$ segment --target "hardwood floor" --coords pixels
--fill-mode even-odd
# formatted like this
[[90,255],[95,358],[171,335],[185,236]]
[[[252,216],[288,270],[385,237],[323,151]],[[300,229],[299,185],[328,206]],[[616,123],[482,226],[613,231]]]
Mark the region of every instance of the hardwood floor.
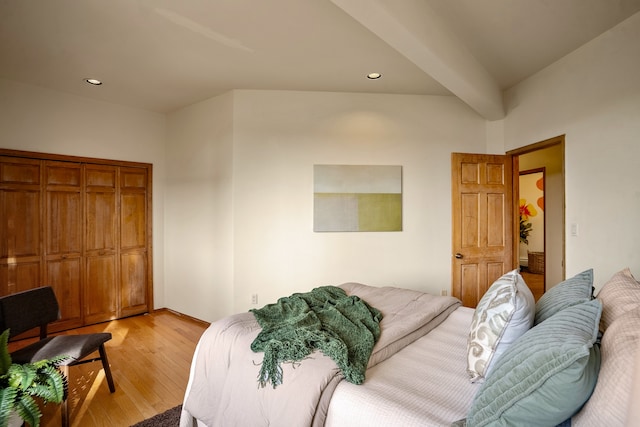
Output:
[[529,272],[525,269],[521,269],[521,274],[523,278],[531,290],[533,294],[536,302],[544,294],[545,290],[544,278],[544,274],[534,274]]
[[[116,388],[115,393],[110,394],[100,362],[90,363],[69,368],[69,407],[72,427],[121,427],[129,426],[182,403],[187,383],[192,356],[198,340],[208,324],[165,310],[160,310],[149,314],[131,317],[81,328],[65,333],[111,332],[114,338],[105,344]],[[44,409],[41,425],[47,427],[59,427],[61,422],[59,405],[48,404]]]

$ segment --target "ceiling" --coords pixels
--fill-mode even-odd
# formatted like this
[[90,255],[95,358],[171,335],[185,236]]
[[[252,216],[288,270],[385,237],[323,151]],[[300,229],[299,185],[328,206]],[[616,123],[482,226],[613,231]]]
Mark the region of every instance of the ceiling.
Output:
[[[0,0],[0,78],[6,79],[109,102],[165,113],[234,89],[263,89],[410,94],[456,95],[488,119],[502,118],[502,91],[533,74],[639,11],[640,0],[243,0]],[[104,83],[95,87],[84,83],[86,77],[101,79]],[[384,75],[379,80],[368,80],[365,74],[376,71]]]

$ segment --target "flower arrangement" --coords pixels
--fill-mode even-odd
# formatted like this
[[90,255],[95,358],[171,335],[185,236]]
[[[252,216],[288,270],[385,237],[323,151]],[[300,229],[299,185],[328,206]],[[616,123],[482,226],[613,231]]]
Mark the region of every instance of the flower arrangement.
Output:
[[531,222],[528,222],[529,217],[537,215],[537,212],[532,204],[527,204],[526,199],[520,199],[519,207],[520,221],[520,242],[528,245],[528,237],[532,230],[532,226]]

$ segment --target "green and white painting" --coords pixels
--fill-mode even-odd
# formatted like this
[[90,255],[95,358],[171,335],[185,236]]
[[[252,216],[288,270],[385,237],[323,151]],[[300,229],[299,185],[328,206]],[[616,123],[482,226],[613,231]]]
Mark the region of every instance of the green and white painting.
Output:
[[402,166],[362,165],[314,165],[314,232],[350,232],[385,231],[402,231]]

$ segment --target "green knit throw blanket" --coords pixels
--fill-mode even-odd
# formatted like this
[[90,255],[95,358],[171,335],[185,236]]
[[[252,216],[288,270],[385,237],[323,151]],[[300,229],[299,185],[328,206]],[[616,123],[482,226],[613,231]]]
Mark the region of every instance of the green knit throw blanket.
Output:
[[281,363],[299,362],[317,349],[333,359],[347,381],[357,384],[363,383],[366,369],[373,347],[380,335],[379,323],[382,318],[381,313],[356,296],[347,296],[343,289],[332,286],[323,286],[306,293],[296,293],[289,297],[280,298],[275,304],[270,304],[260,309],[251,309],[262,330],[250,346],[254,352],[265,352],[258,379],[261,388],[269,381],[274,388],[283,382]]

